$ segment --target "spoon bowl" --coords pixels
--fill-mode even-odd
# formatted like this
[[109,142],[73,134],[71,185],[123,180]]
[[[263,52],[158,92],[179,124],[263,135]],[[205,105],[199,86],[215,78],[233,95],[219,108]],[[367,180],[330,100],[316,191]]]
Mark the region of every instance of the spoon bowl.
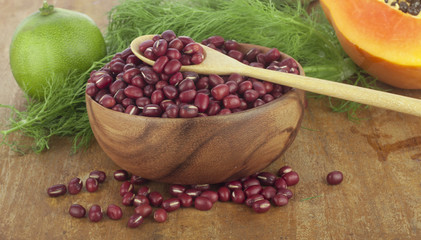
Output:
[[[209,74],[209,73],[221,75],[228,75],[234,73],[238,73],[238,67],[248,66],[241,63],[235,59],[221,53],[211,48],[206,46],[199,43],[202,47],[204,49],[205,57],[204,61],[200,64],[194,65],[183,65],[180,70],[181,72],[190,71],[195,72],[201,74]],[[156,62],[147,58],[139,51],[138,46],[143,42],[147,40],[151,40],[155,35],[144,35],[137,38],[132,41],[130,46],[133,53],[140,59],[147,64],[152,66]],[[243,43],[240,47],[244,48],[246,47]]]

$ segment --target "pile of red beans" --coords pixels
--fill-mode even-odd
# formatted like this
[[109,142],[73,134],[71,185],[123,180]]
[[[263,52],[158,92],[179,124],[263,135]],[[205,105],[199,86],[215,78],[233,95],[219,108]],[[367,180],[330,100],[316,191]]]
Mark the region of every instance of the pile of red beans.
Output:
[[[232,202],[238,204],[244,204],[252,209],[257,213],[262,213],[266,212],[273,206],[285,206],[293,196],[292,192],[288,187],[299,183],[299,175],[288,166],[284,166],[278,170],[277,175],[269,172],[262,172],[237,180],[216,185],[205,184],[189,185],[190,186],[176,184],[170,185],[169,190],[170,197],[164,198],[164,195],[156,191],[152,191],[147,185],[148,180],[138,176],[131,175],[125,170],[116,170],[113,175],[115,180],[122,182],[119,189],[119,193],[121,197],[121,204],[127,207],[134,207],[133,214],[128,218],[127,226],[131,228],[135,228],[141,225],[147,217],[152,216],[155,221],[161,223],[166,221],[169,213],[181,208],[186,208],[193,207],[202,211],[207,211],[211,209],[216,202]],[[55,185],[47,189],[47,192],[50,197],[57,197],[66,194],[78,194],[83,189],[83,182],[78,178],[72,178],[67,185],[61,184]],[[106,174],[102,171],[92,171],[86,181],[86,190],[89,192],[94,192],[98,190],[99,184],[104,182],[106,178]],[[120,220],[123,216],[123,211],[117,204],[109,204],[106,210],[106,215],[113,220]],[[95,204],[90,207],[88,214],[89,221],[96,222],[102,221],[103,216],[103,211],[99,205]],[[69,214],[73,217],[78,218],[82,218],[86,216],[86,210],[81,204],[72,204],[69,209]],[[341,183],[343,179],[343,174],[339,171],[333,171],[326,176],[327,184],[334,185]]]
[[[182,65],[200,64],[204,58],[203,48],[189,37],[185,36],[177,37],[173,31],[169,30],[155,36],[152,40],[146,41],[139,46],[139,50],[150,59],[155,60],[155,64],[151,66],[144,63],[134,55],[130,48],[116,54],[111,61],[98,71],[92,71],[86,87],[86,93],[104,107],[129,114],[152,117],[175,118],[187,118],[229,114],[260,106],[278,98],[291,89],[287,87],[252,78],[248,78],[235,73],[228,76],[211,75],[200,75],[194,72],[179,72]],[[281,53],[275,48],[263,54],[256,47],[245,53],[240,52],[238,42],[231,40],[225,41],[221,36],[213,36],[201,42],[202,44],[217,50],[251,66],[295,74],[299,74],[297,62],[291,58],[281,59]]]
[[[114,172],[114,179],[122,182],[119,191],[121,198],[121,204],[128,207],[134,207],[134,212],[127,222],[127,226],[131,228],[137,227],[143,223],[144,219],[152,215],[156,222],[165,222],[169,213],[182,207],[186,208],[194,206],[198,210],[205,211],[210,210],[216,201],[225,202],[230,201],[239,204],[245,204],[253,209],[256,213],[262,213],[268,211],[272,204],[276,206],[282,206],[286,205],[293,194],[287,187],[297,184],[299,180],[298,174],[289,167],[285,166],[280,169],[278,173],[280,177],[268,172],[263,172],[238,180],[218,185],[200,184],[187,186],[183,185],[175,184],[169,186],[169,194],[172,196],[164,200],[164,195],[156,191],[151,191],[146,184],[148,181],[142,177],[131,175],[126,170],[118,170]],[[47,189],[47,192],[50,197],[57,197],[68,193],[73,195],[80,193],[83,187],[83,182],[78,178],[72,178],[67,185],[61,184],[55,185]],[[102,171],[93,171],[87,180],[85,187],[88,192],[95,192],[98,188],[99,184],[105,181],[107,175]],[[103,211],[99,205],[95,204],[90,207],[88,214],[89,221],[98,222],[103,218]],[[122,218],[123,214],[122,208],[115,204],[110,204],[106,210],[106,214],[110,219],[117,220]],[[86,210],[81,204],[72,204],[69,209],[69,214],[76,218],[82,218],[86,216]]]

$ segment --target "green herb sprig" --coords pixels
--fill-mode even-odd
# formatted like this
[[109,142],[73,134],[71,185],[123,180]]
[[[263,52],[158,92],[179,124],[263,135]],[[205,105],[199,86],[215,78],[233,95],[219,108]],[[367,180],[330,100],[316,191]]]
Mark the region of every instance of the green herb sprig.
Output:
[[[9,145],[14,150],[18,152],[25,153],[29,146],[34,152],[39,153],[45,149],[49,149],[49,142],[52,136],[58,136],[60,137],[69,136],[73,137],[73,150],[75,151],[83,146],[88,146],[93,135],[91,131],[84,98],[85,94],[85,87],[90,72],[103,66],[111,59],[111,55],[93,64],[91,68],[83,74],[79,74],[72,72],[65,76],[56,76],[49,80],[48,85],[44,86],[46,94],[43,99],[39,100],[32,99],[26,95],[27,104],[26,109],[21,111],[12,106],[4,105],[0,105],[0,107],[5,107],[12,110],[12,115],[9,120],[10,129],[0,131],[2,138],[1,143]],[[20,141],[11,141],[9,138],[12,133],[18,131],[24,135],[34,139],[33,144],[30,146],[21,145]]]
[[[104,66],[115,53],[127,48],[132,40],[141,35],[159,33],[168,29],[174,30],[177,35],[185,35],[193,37],[196,41],[200,41],[212,35],[218,35],[241,42],[276,48],[294,57],[303,65],[306,75],[319,78],[359,85],[372,88],[374,81],[367,81],[365,74],[346,56],[339,43],[332,28],[325,18],[320,8],[314,8],[311,14],[307,13],[306,6],[299,1],[291,0],[182,0],[176,1],[164,0],[122,0],[119,5],[112,8],[108,14],[109,22],[105,36],[109,55],[100,61],[93,64],[89,70],[82,74],[71,73],[65,77],[55,76],[46,87],[47,93],[42,101],[33,100],[27,97],[26,110],[20,111],[12,106],[0,105],[7,108],[11,109],[12,115],[9,121],[10,128],[0,132],[2,136],[1,143],[9,145],[17,150],[21,148],[21,143],[11,141],[10,136],[14,131],[34,139],[31,148],[37,153],[49,148],[49,142],[52,136],[73,136],[73,149],[77,150],[83,146],[88,146],[93,135],[89,123],[84,98],[85,86],[91,70],[98,69]],[[332,111],[347,112],[351,119],[355,117],[356,110],[360,108],[360,104],[336,99],[329,98]]]

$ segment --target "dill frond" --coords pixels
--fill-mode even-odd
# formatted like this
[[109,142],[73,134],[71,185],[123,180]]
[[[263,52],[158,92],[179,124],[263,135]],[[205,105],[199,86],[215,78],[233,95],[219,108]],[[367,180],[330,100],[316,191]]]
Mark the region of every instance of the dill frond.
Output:
[[[70,73],[65,76],[54,76],[45,87],[46,93],[42,101],[32,99],[27,96],[26,110],[20,111],[12,106],[0,105],[10,109],[9,129],[0,131],[2,136],[0,144],[5,144],[18,151],[21,146],[19,141],[14,142],[9,139],[13,132],[18,132],[22,135],[34,139],[31,147],[36,153],[48,148],[52,136],[73,136],[73,151],[88,145],[93,135],[89,125],[84,96],[86,82],[91,71],[103,67],[114,54],[127,48],[132,40],[141,35],[159,33],[171,28],[178,35],[187,35],[198,41],[213,35],[217,35],[240,42],[260,45],[268,47],[274,47],[290,55],[300,62],[308,76],[374,88],[376,82],[370,78],[348,58],[341,47],[332,28],[319,8],[314,8],[311,14],[307,13],[306,6],[299,1],[289,0],[182,0],[176,1],[164,0],[122,0],[119,5],[112,8],[108,14],[109,22],[105,36],[109,56],[93,64],[89,70],[83,73]],[[346,112],[350,119],[357,119],[356,111],[361,108],[361,104],[329,98],[330,108],[336,112]]]
[[18,141],[12,141],[8,139],[11,133],[18,131],[21,135],[34,139],[31,147],[34,152],[39,153],[49,148],[50,139],[54,136],[65,137],[73,137],[73,153],[84,146],[87,147],[93,135],[90,126],[86,111],[85,98],[85,87],[90,72],[101,67],[110,60],[111,56],[108,56],[98,62],[94,63],[90,69],[83,73],[72,72],[64,76],[53,76],[47,81],[48,83],[44,88],[45,94],[44,98],[40,100],[33,99],[26,95],[27,102],[25,110],[20,111],[12,106],[0,105],[0,107],[5,107],[11,109],[11,116],[9,120],[9,129],[0,131],[2,138],[2,144],[6,144],[14,150],[18,152],[24,153],[28,146],[22,144]]

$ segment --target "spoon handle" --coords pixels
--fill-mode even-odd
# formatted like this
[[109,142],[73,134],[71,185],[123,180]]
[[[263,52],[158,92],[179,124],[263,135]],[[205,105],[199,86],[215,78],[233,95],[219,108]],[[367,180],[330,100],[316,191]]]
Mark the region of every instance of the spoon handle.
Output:
[[404,96],[370,89],[336,82],[309,77],[258,68],[244,66],[241,70],[241,74],[246,76],[264,80],[274,83],[284,85],[311,92],[356,102],[382,108],[413,115],[421,117],[421,100]]

